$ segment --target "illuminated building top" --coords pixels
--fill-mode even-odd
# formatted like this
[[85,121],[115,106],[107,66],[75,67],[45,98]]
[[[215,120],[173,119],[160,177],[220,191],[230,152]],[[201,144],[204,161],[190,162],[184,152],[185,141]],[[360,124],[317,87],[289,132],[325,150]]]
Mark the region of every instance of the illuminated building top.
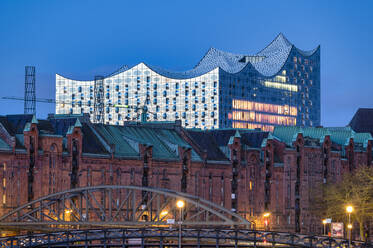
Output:
[[[297,48],[280,33],[268,46],[254,55],[229,53],[214,48],[210,49],[193,69],[182,72],[176,72],[143,63],[138,64],[132,67],[123,67],[118,71],[104,78],[103,87],[104,92],[102,100],[105,106],[105,123],[121,125],[126,120],[137,120],[139,115],[135,108],[126,109],[114,107],[121,104],[138,107],[145,105],[150,109],[147,117],[148,121],[161,120],[173,121],[180,119],[184,127],[191,127],[204,129],[233,127],[242,128],[261,128],[272,131],[275,125],[290,125],[311,126],[320,125],[320,71],[319,67],[320,53],[319,47],[310,51],[304,51]],[[60,114],[79,113],[86,112],[92,114],[94,110],[94,81],[82,81],[70,79],[56,74],[56,112]],[[263,110],[244,108],[249,102],[257,106],[264,106]],[[282,110],[275,113],[266,110],[275,108]]]

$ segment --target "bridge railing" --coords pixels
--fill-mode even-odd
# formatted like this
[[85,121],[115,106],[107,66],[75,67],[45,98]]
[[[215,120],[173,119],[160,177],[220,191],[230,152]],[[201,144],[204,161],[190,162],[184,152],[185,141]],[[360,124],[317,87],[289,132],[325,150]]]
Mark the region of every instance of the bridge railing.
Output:
[[[87,246],[94,244],[97,247],[119,246],[126,247],[133,247],[141,245],[144,247],[147,245],[157,245],[160,247],[168,247],[177,246],[179,241],[184,245],[200,247],[213,245],[217,247],[256,247],[282,245],[294,247],[348,247],[348,241],[341,239],[335,239],[323,236],[310,236],[277,232],[271,232],[237,229],[197,229],[183,228],[181,235],[182,239],[179,240],[179,228],[167,228],[153,227],[151,228],[106,229],[86,230],[79,230],[21,236],[5,238],[0,238],[0,243],[1,247],[19,247],[23,246],[28,247],[61,245],[60,246],[76,245]],[[350,247],[371,247],[373,245],[357,241],[352,241]]]

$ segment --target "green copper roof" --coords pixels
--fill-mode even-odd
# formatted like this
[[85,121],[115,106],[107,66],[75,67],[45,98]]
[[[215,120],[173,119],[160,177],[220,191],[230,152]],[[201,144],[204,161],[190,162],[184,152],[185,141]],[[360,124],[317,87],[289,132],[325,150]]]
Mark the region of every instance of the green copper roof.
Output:
[[77,118],[75,123],[74,126],[75,127],[80,127],[81,129],[82,126],[81,121],[80,123],[79,118]]
[[273,132],[274,136],[278,138],[283,142],[291,146],[295,140],[296,136],[300,133],[305,137],[309,137],[321,140],[323,140],[325,136],[329,135],[332,142],[336,143],[343,146],[348,142],[350,138],[353,138],[355,143],[360,143],[364,144],[369,140],[373,140],[373,139],[370,133],[355,133],[350,127],[332,128],[301,127],[280,126],[276,126]]
[[137,157],[140,155],[126,139],[122,137],[123,133],[119,129],[112,126],[95,125],[95,128],[104,139],[110,144],[114,144],[115,146],[115,150],[114,155],[122,157]]
[[[143,126],[122,126],[100,125],[94,125],[96,130],[101,134],[108,144],[115,144],[115,150],[114,155],[116,156],[129,157],[127,156],[134,157],[139,156],[139,151],[138,146],[140,144],[152,146],[152,152],[153,158],[158,159],[179,160],[178,147],[191,148],[189,144],[184,141],[174,129],[155,128],[150,126],[141,125]],[[199,156],[192,149],[192,160],[201,160]]]
[[236,132],[234,136],[236,138],[241,138],[241,137],[240,133],[237,129]]
[[38,124],[38,120],[37,120],[35,115],[33,115],[31,123],[34,124]]
[[24,130],[24,132],[27,131],[25,132],[30,131],[31,123],[27,122],[25,125],[23,132]]
[[11,148],[5,141],[0,138],[0,150],[11,150]]

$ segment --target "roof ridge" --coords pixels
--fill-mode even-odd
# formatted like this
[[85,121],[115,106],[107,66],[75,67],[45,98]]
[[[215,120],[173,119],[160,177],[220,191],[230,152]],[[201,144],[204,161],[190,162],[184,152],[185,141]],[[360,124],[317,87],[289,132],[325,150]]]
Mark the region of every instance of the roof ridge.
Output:
[[280,39],[286,42],[284,43],[287,44],[289,46],[294,46],[283,34],[281,31],[270,43],[257,53],[258,54],[259,54],[266,50],[267,49],[276,42],[279,41],[280,41]]

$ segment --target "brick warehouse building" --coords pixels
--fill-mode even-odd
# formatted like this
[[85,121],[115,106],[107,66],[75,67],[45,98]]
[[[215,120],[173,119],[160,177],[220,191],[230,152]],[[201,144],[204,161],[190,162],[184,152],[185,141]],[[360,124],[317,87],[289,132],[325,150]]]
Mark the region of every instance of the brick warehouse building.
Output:
[[329,181],[339,181],[344,172],[352,170],[361,164],[371,164],[372,156],[372,136],[368,133],[357,133],[348,127],[332,128],[276,127],[273,133],[256,130],[230,129],[203,131],[199,129],[184,129],[179,122],[150,122],[146,123],[128,122],[123,126],[92,124],[88,115],[50,115],[47,120],[38,120],[31,115],[9,115],[0,117],[0,174],[2,178],[0,214],[6,213],[18,206],[42,196],[72,188],[108,184],[159,187],[185,192],[207,199],[239,213],[246,218],[253,221],[259,229],[263,226],[263,212],[270,212],[269,228],[308,233],[321,232],[320,218],[314,215],[310,208],[310,204],[314,196],[319,194],[318,186]]

